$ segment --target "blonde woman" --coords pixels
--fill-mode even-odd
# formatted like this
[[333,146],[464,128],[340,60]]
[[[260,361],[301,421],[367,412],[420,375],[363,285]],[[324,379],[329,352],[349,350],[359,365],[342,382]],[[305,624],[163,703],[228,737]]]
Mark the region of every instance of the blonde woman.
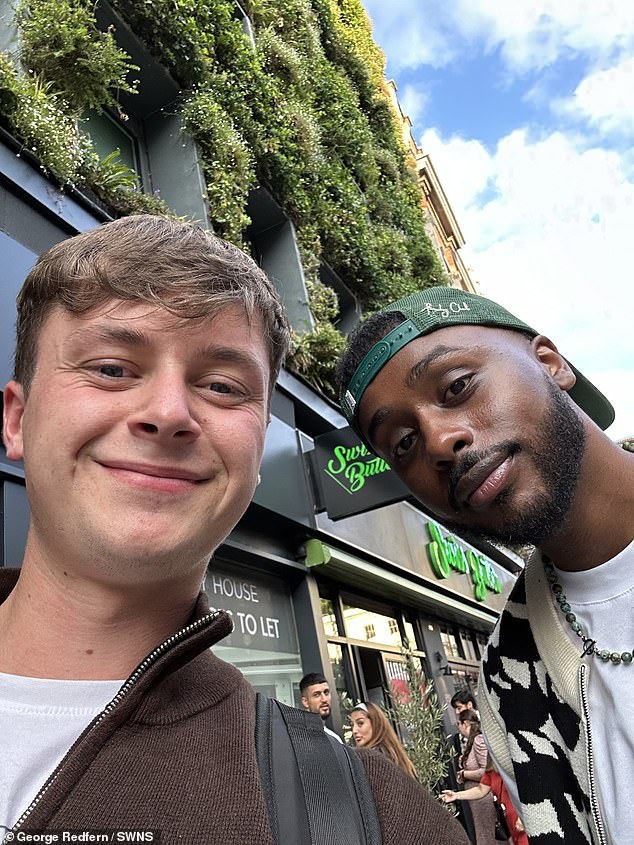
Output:
[[377,749],[387,756],[396,764],[406,771],[411,777],[416,778],[416,773],[413,765],[386,716],[379,707],[371,703],[359,703],[351,712],[350,717],[353,737],[357,746]]

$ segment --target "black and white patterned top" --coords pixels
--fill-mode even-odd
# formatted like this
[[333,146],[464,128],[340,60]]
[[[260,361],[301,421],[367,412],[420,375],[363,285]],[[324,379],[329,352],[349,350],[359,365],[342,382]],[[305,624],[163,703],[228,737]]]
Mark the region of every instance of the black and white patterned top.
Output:
[[478,698],[485,737],[505,779],[518,794],[520,803],[517,808],[523,820],[531,845],[607,845],[608,841],[601,818],[592,762],[591,732],[588,717],[586,679],[586,661],[563,627],[545,577],[540,555],[535,554],[516,583],[489,642],[482,663],[482,678]]

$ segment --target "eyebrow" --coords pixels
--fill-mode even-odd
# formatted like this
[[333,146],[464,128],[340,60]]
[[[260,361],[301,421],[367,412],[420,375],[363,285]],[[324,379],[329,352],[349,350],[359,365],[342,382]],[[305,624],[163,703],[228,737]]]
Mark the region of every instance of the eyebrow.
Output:
[[78,328],[67,337],[69,341],[89,342],[100,341],[107,343],[116,343],[135,348],[148,348],[150,344],[149,336],[144,332],[140,330],[120,325],[95,325],[91,326]]
[[[406,379],[406,383],[408,387],[412,387],[433,362],[455,352],[462,351],[457,347],[452,347],[440,344],[435,347],[415,363],[409,372]],[[388,419],[392,412],[392,407],[388,405],[380,408],[374,413],[368,427],[368,440],[372,443],[372,438],[377,429]]]
[[391,406],[384,406],[376,411],[372,417],[368,427],[368,439],[372,444],[372,439],[376,429],[380,427],[390,415],[392,412]]
[[258,359],[250,353],[233,347],[210,345],[198,349],[197,355],[200,359],[212,362],[219,361],[243,365],[256,370],[260,370]]
[[[144,331],[123,325],[97,325],[79,328],[68,336],[68,340],[92,343],[97,342],[113,343],[135,349],[147,349],[151,347],[152,341],[149,335]],[[261,368],[258,359],[249,352],[231,347],[211,344],[198,348],[196,355],[199,359],[210,363],[215,362],[233,363],[247,367],[256,372],[260,372]]]
[[411,369],[407,377],[406,383],[410,387],[414,385],[416,381],[420,378],[432,363],[441,358],[462,350],[456,347],[451,347],[444,345],[438,345],[431,350],[416,363]]

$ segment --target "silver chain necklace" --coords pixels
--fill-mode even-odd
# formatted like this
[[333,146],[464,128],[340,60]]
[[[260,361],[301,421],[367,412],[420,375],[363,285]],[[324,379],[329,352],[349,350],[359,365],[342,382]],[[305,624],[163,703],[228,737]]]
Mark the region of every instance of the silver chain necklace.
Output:
[[565,595],[562,586],[558,583],[556,574],[552,563],[546,558],[542,556],[546,576],[556,601],[566,620],[574,632],[582,641],[583,645],[582,656],[596,656],[605,662],[609,662],[615,665],[623,664],[627,665],[632,664],[634,656],[632,651],[617,652],[606,649],[600,649],[590,635],[583,632],[581,625],[577,620]]

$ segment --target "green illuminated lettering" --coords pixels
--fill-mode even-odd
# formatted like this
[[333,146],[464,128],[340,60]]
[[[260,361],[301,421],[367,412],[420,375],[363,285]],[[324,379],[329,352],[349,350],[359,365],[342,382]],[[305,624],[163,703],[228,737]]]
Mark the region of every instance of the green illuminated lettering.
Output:
[[445,545],[439,527],[435,522],[427,522],[427,529],[432,542],[427,545],[428,552],[432,567],[437,577],[445,579],[449,577],[450,573],[450,566],[445,553]]
[[471,549],[465,551],[454,537],[450,535],[443,537],[439,525],[430,520],[426,526],[430,538],[432,542],[427,545],[428,555],[433,570],[437,577],[445,579],[449,577],[452,569],[463,574],[469,574],[472,584],[476,600],[480,602],[485,601],[487,594],[487,590],[497,593],[501,593],[502,585],[491,563],[485,556],[477,554]]

